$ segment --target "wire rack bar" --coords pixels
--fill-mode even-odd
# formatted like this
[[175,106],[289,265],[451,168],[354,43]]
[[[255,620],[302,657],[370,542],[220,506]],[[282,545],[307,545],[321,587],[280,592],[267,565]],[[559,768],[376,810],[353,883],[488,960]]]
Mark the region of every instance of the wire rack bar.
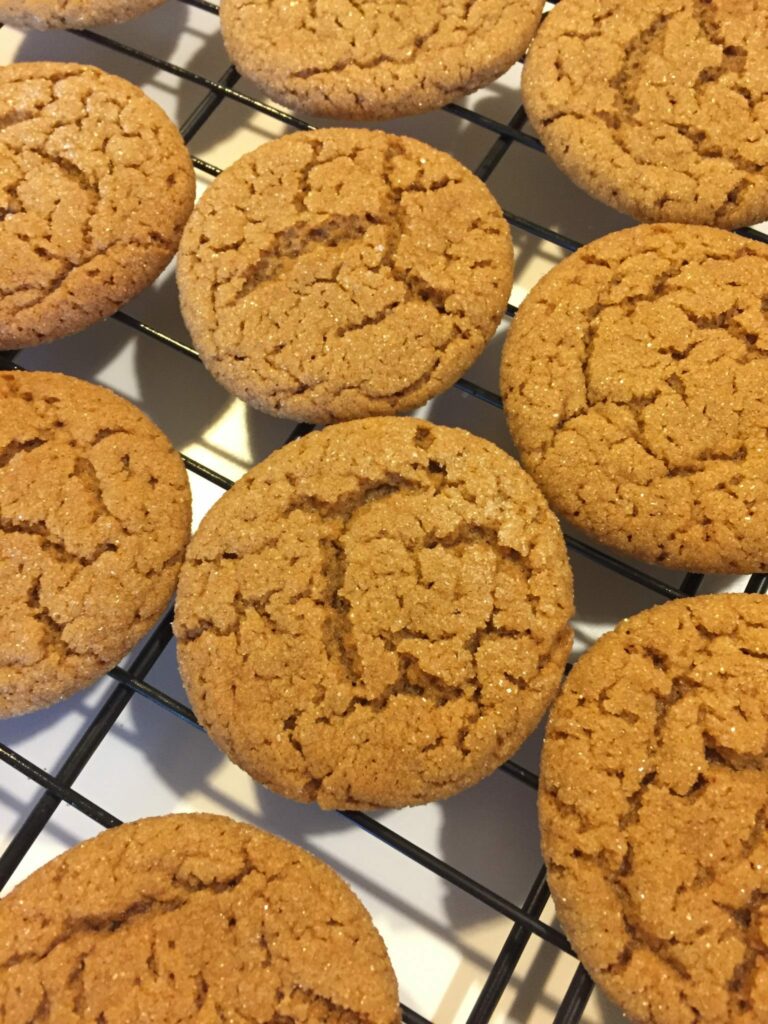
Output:
[[592,992],[594,985],[583,966],[579,964],[574,974],[568,989],[554,1019],[553,1024],[576,1024],[580,1021],[589,998]]
[[[77,777],[90,759],[94,748],[104,739],[130,700],[131,693],[118,686],[111,693],[85,731],[55,778],[67,793]],[[0,857],[0,890],[6,886],[12,875],[45,827],[64,797],[58,796],[51,790],[47,788],[25,819]],[[11,762],[6,762],[21,771],[19,767]]]
[[82,29],[69,31],[96,44],[140,61],[206,89],[217,93],[221,96],[234,100],[256,111],[267,114],[292,127],[302,130],[311,130],[313,126],[296,116],[265,103],[238,91],[223,83],[214,81],[181,66],[147,53],[136,48],[89,30]]
[[[516,923],[511,930],[507,939],[489,974],[478,998],[467,1019],[466,1024],[482,1024],[489,1020],[513,974],[515,969],[530,938],[530,931]],[[523,910],[532,917],[538,918],[546,905],[549,895],[545,869],[541,867],[523,905]]]
[[[4,887],[30,847],[42,831],[63,798],[69,801],[67,796],[62,797],[61,792],[68,793],[79,775],[126,707],[132,695],[130,690],[119,688],[111,693],[87,727],[57,774],[53,777],[56,784],[63,788],[60,793],[46,786],[47,791],[24,820],[13,839],[0,858],[0,890]],[[131,671],[143,675],[150,671],[170,640],[172,613],[169,609],[154,629],[131,664]]]
[[524,926],[531,932],[543,938],[562,951],[573,955],[572,949],[562,932],[547,925],[480,883],[395,833],[378,820],[359,812],[341,812],[343,816],[390,846],[406,854],[413,860],[456,886],[503,915]]
[[745,588],[745,593],[752,593],[765,594],[768,589],[768,577],[764,574],[753,574],[749,578]]
[[121,824],[119,819],[70,787],[62,784],[55,777],[4,744],[0,742],[0,759],[54,795],[104,827],[109,828]]
[[567,534],[565,536],[566,544],[569,549],[590,559],[634,582],[638,583],[668,599],[674,599],[683,595],[679,588],[674,587],[629,564],[622,562],[620,559]]
[[402,1004],[401,1003],[401,1008],[403,1020],[403,1024],[432,1024],[429,1020],[418,1013]]
[[149,683],[144,679],[117,666],[109,672],[110,676],[120,683],[130,691],[137,693],[200,731],[205,731],[197,720],[192,709]]
[[539,782],[538,777],[535,773],[513,761],[509,760],[502,765],[499,770],[508,774],[525,785],[535,790],[538,789]]
[[193,7],[200,9],[218,16],[219,12],[219,8],[217,4],[212,3],[207,0],[181,0],[181,2]]

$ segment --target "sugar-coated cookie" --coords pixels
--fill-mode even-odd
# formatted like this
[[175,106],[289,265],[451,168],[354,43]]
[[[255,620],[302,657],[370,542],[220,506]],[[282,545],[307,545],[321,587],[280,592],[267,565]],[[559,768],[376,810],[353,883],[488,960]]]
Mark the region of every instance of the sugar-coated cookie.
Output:
[[724,594],[670,602],[624,620],[581,657],[552,707],[544,743],[539,794],[542,841],[549,883],[561,923],[588,972],[633,1022],[644,1024],[758,1024],[768,1018],[768,827],[768,596]]
[[400,806],[446,797],[481,780],[513,753],[534,728],[557,689],[571,644],[572,580],[562,536],[538,489],[510,455],[467,432],[414,419],[382,417],[345,423],[317,431],[277,451],[239,480],[208,514],[191,543],[180,578],[174,628],[181,671],[198,718],[224,752],[259,781],[289,797],[327,807]]
[[164,112],[135,85],[92,66],[34,61],[0,68],[0,349],[12,349],[39,344],[80,330],[108,316],[152,282],[172,258],[194,201],[194,178],[191,161],[181,136]]
[[560,0],[540,29],[528,55],[523,75],[523,93],[527,114],[553,160],[582,188],[602,201],[643,221],[672,221],[738,228],[768,218],[768,4],[763,0]]
[[158,6],[164,0],[0,0],[0,22],[24,29],[42,30],[51,29],[81,29],[91,26],[110,25],[128,21]]
[[162,432],[134,405],[104,388],[62,374],[18,371],[0,373],[0,604],[3,609],[3,627],[0,633],[0,718],[48,705],[94,681],[126,654],[157,620],[173,593],[190,527],[190,491],[183,463]]
[[510,429],[526,466],[556,510],[603,542],[642,560],[700,572],[754,572],[768,570],[768,318],[768,246],[719,229],[682,225],[644,225],[605,236],[570,255],[535,286],[518,311],[503,348],[501,389]]
[[239,71],[254,81],[265,94],[302,113],[353,120],[386,119],[435,109],[497,79],[523,54],[539,22],[544,0],[420,0],[411,3],[388,0],[278,0],[221,0],[221,24],[225,45]]
[[276,415],[320,423],[412,409],[450,386],[481,352],[503,314],[512,283],[513,248],[502,212],[486,186],[453,158],[419,141],[380,132],[343,128],[296,134],[265,144],[224,171],[201,198],[185,229],[179,253],[178,277],[183,315],[206,367],[225,387],[257,408]]
[[213,814],[178,814],[121,825],[77,846],[39,869],[0,902],[0,1014],[5,1024],[23,1024],[36,1019],[73,1022],[184,1024],[190,1021],[301,1021],[310,1024],[363,1021],[367,1024],[400,1024],[397,986],[384,945],[363,905],[335,872],[299,847],[251,826]]

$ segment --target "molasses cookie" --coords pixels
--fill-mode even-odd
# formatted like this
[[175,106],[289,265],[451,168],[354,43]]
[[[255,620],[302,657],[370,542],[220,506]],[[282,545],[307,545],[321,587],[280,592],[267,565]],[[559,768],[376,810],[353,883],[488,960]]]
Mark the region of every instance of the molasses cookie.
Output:
[[582,188],[604,202],[643,221],[675,221],[734,227],[760,222],[768,216],[768,100],[768,4],[763,0],[646,0],[642,3],[619,3],[614,0],[561,0],[544,22],[527,57],[523,78],[525,108],[549,155]]
[[33,874],[0,903],[0,1013],[5,1024],[20,1024],[47,1017],[50,1021],[174,1024],[191,1021],[301,1021],[310,1024],[363,1021],[367,1024],[397,1024],[400,1020],[396,981],[383,943],[363,905],[334,871],[298,847],[251,826],[212,814],[177,814],[119,826],[66,852]]
[[487,0],[481,3],[467,3],[462,0],[421,0],[417,3],[393,3],[389,0],[321,0],[294,0],[288,5],[270,0],[221,0],[222,31],[226,47],[238,69],[269,96],[302,113],[353,120],[391,118],[437,108],[497,79],[523,54],[539,22],[544,0]]
[[80,29],[91,26],[115,24],[127,21],[144,13],[159,5],[163,0],[0,0],[0,22],[24,29]]
[[675,225],[648,225],[604,236],[570,256],[538,283],[518,311],[503,350],[501,385],[509,426],[526,465],[556,510],[603,542],[639,559],[694,571],[744,573],[768,569],[768,291],[768,247],[718,229]]
[[768,597],[728,594],[670,602],[623,621],[582,656],[553,705],[544,742],[539,797],[542,842],[549,882],[562,925],[589,973],[637,1024],[758,1024],[768,1016],[768,665]]
[[180,134],[159,107],[131,83],[91,66],[32,62],[0,67],[0,348],[17,348],[39,344],[82,329],[109,315],[153,281],[173,256],[194,200],[194,179],[191,162]]
[[571,644],[572,581],[562,535],[539,491],[514,460],[493,445],[466,432],[413,419],[372,418],[316,431],[277,451],[243,477],[209,512],[192,542],[182,570],[174,625],[181,671],[196,714],[218,745],[252,776],[283,795],[329,808],[396,807],[447,797],[481,780],[511,755],[534,728],[557,689]]
[[223,172],[202,197],[189,221],[179,250],[178,279],[184,318],[205,365],[223,386],[255,407],[271,414],[319,423],[413,409],[451,385],[476,358],[494,332],[505,308],[512,282],[512,249],[508,227],[496,202],[483,183],[451,157],[413,139],[358,129],[329,129],[291,135],[263,145]]
[[126,654],[157,620],[173,593],[190,527],[190,491],[183,463],[161,431],[139,410],[107,389],[60,374],[22,371],[0,373],[0,604],[3,609],[3,628],[0,632],[0,718],[46,706],[96,680]]

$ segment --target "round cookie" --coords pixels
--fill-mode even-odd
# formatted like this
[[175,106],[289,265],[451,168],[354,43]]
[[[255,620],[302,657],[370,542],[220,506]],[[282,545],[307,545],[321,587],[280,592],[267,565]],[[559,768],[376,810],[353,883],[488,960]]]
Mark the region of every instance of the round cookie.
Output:
[[413,419],[377,418],[330,427],[281,448],[247,474],[210,511],[192,541],[181,573],[174,626],[180,667],[195,712],[216,743],[254,778],[285,796],[329,808],[396,807],[447,797],[479,781],[506,760],[532,731],[556,691],[571,644],[572,581],[562,535],[537,488],[509,455],[469,433]]
[[183,316],[205,365],[224,387],[257,408],[273,414],[318,423],[413,409],[453,384],[479,354],[496,329],[511,289],[513,256],[509,232],[500,209],[485,185],[454,159],[417,140],[367,130],[342,128],[295,134],[265,144],[224,171],[201,198],[185,229],[179,253],[178,278]]
[[191,162],[180,134],[159,107],[131,83],[91,66],[34,61],[0,68],[0,277],[0,350],[40,344],[82,329],[109,315],[153,281],[173,256],[194,200],[194,179]]
[[0,603],[3,609],[3,628],[0,634],[0,718],[46,706],[96,680],[130,650],[160,616],[173,592],[190,529],[190,493],[184,465],[160,430],[136,407],[106,389],[59,373],[0,372]]
[[768,247],[718,229],[675,225],[647,225],[604,236],[568,257],[536,285],[521,307],[510,330],[502,355],[501,388],[509,425],[524,463],[556,510],[603,542],[642,560],[700,572],[748,572],[768,570],[768,305]]
[[726,594],[669,602],[623,621],[579,660],[552,707],[544,743],[539,792],[539,815],[549,883],[562,926],[591,976],[636,1024],[759,1024],[768,1016],[768,608],[767,596]]
[[193,1021],[300,1021],[312,1024],[351,1022],[398,1024],[400,1018],[396,983],[383,942],[363,905],[335,872],[301,848],[251,826],[212,814],[177,814],[119,826],[66,852],[33,874],[0,902],[0,1012],[5,1024],[25,1024],[31,1020],[171,1024]]
[[529,118],[553,160],[582,188],[600,200],[643,221],[673,221],[739,228],[768,218],[768,4],[763,0],[646,0],[642,3],[618,3],[614,0],[561,0],[542,25],[527,57],[523,77],[523,97]]
[[225,45],[237,68],[269,96],[302,113],[353,120],[386,119],[435,109],[496,80],[524,53],[540,20],[544,0],[485,0],[467,3],[463,0],[421,0],[417,3],[394,3],[390,0],[295,0],[289,5],[273,0],[221,0],[221,24]]
[[87,27],[125,22],[158,6],[164,0],[0,0],[0,22],[24,29],[42,30],[49,29],[81,29]]

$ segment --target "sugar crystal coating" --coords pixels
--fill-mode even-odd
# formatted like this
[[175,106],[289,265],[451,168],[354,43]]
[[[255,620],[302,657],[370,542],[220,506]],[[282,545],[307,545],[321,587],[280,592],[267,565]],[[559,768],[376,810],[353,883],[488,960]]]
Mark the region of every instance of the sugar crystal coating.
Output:
[[174,627],[181,670],[195,711],[216,742],[253,777],[285,795],[327,807],[403,806],[448,796],[482,779],[511,755],[533,729],[556,691],[570,646],[571,576],[561,532],[536,487],[511,457],[489,443],[460,430],[404,418],[374,418],[328,427],[278,450],[239,481],[208,514],[190,546],[181,575]]
[[0,903],[0,1011],[5,1024],[26,1024],[31,1020],[171,1024],[193,1021],[300,1021],[310,1024],[398,1024],[400,1017],[395,979],[382,941],[363,905],[334,871],[300,848],[251,826],[212,814],[180,814],[134,822],[105,832],[58,857],[23,882]]
[[761,1024],[768,1015],[768,598],[761,595],[725,594],[670,602],[627,619],[603,637],[579,660],[552,708],[544,744],[539,793],[542,842],[550,886],[562,925],[590,974],[633,1021],[644,1024]]
[[508,336],[502,357],[501,388],[509,425],[524,462],[556,510],[605,543],[644,560],[702,572],[754,572],[768,568],[768,311],[768,246],[717,229],[680,225],[653,225],[633,228],[603,237],[570,256],[538,283],[520,308]]
[[641,3],[612,0],[561,0],[542,26],[530,50],[523,75],[525,109],[551,157],[587,192],[642,221],[682,221],[733,228],[762,221],[768,214],[768,6],[764,0],[645,0]]

